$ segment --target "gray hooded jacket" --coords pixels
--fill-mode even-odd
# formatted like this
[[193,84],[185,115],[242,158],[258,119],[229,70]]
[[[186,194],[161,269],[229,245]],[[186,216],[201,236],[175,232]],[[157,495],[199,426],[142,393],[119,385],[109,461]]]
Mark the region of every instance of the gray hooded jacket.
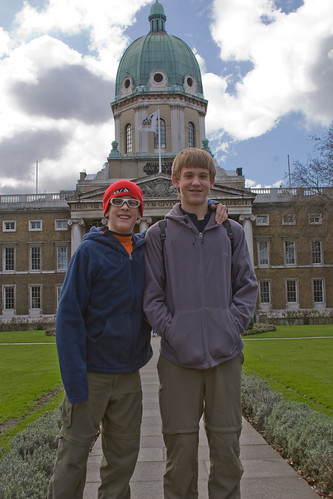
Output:
[[237,222],[230,220],[234,239],[234,250],[232,254],[231,243],[225,227],[216,224],[213,212],[204,230],[200,233],[187,214],[183,215],[178,203],[167,215],[166,237],[163,252],[159,225],[155,224],[147,231],[145,260],[146,270],[146,281],[144,297],[144,309],[148,321],[161,337],[161,355],[176,364],[197,369],[207,369],[235,357],[243,348],[241,334],[246,328],[254,311],[257,293],[257,282],[250,259],[243,229]]

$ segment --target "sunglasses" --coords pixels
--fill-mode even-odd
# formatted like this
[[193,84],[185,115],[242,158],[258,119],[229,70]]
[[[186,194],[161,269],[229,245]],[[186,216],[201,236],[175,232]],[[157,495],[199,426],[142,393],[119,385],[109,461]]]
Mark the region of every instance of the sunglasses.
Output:
[[117,207],[121,207],[126,203],[129,208],[137,208],[140,206],[140,202],[136,199],[130,198],[125,198],[117,197],[111,199],[110,202],[111,205]]

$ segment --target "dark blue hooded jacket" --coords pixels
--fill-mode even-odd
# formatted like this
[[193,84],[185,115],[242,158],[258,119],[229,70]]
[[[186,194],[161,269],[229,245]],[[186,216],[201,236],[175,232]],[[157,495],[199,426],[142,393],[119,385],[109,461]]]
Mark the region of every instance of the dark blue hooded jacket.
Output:
[[56,324],[56,338],[61,374],[66,393],[71,403],[85,402],[88,396],[87,372],[111,373],[115,374],[135,372],[147,363],[152,355],[150,343],[151,329],[143,315],[144,264],[145,234],[133,234],[133,250],[131,256],[109,230],[93,227],[78,248],[71,259],[65,279],[59,303]]

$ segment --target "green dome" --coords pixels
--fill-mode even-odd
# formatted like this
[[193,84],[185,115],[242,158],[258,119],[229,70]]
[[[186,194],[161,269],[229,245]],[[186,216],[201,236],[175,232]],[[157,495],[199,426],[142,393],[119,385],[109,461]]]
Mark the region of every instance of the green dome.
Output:
[[200,68],[192,51],[184,41],[177,37],[167,34],[165,27],[166,16],[162,5],[157,0],[151,9],[149,18],[150,24],[150,33],[136,40],[127,48],[120,61],[116,78],[115,101],[130,95],[155,92],[169,93],[182,92],[203,99],[203,92]]

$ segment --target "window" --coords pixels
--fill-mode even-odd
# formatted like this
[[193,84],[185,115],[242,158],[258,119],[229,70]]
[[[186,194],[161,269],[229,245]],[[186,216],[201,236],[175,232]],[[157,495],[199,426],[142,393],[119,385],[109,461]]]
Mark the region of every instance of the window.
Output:
[[3,232],[15,232],[16,230],[16,221],[3,221]]
[[321,241],[312,241],[311,243],[312,263],[313,264],[321,264],[322,262],[322,258]]
[[60,230],[58,231],[64,230],[68,230],[68,225],[67,220],[55,220],[55,230]]
[[58,307],[59,302],[62,289],[63,286],[61,285],[57,285],[56,291],[57,295],[56,297],[57,301],[57,309]]
[[296,263],[295,247],[295,243],[292,241],[285,241],[284,246],[285,244],[285,264],[288,265],[295,265]]
[[269,242],[267,241],[262,241],[258,242],[258,265],[261,266],[265,266],[269,265]]
[[30,220],[29,223],[29,231],[41,231],[42,229],[42,221],[40,220]]
[[297,303],[297,281],[295,280],[288,280],[286,281],[287,297],[287,302],[290,303]]
[[39,247],[31,247],[30,250],[30,270],[32,271],[36,271],[41,270],[41,248]]
[[257,215],[256,218],[256,225],[269,225],[269,215]]
[[268,281],[260,281],[259,283],[260,303],[265,304],[270,303],[270,282]]
[[9,285],[11,286],[3,286],[3,309],[6,310],[13,310],[15,307],[15,286]]
[[323,279],[314,279],[313,282],[313,299],[314,303],[323,303],[324,301],[324,286]]
[[15,269],[15,248],[11,247],[6,247],[8,248],[4,248],[4,256],[3,267],[4,271],[14,271]]
[[127,124],[125,128],[125,136],[126,140],[125,147],[125,153],[127,154],[132,153],[132,128],[131,124]]
[[63,247],[57,247],[57,270],[59,271],[63,271],[67,270],[67,247],[65,246]]
[[285,225],[295,225],[296,223],[296,215],[294,214],[285,214],[282,219],[282,224]]
[[188,147],[195,147],[195,127],[193,123],[191,122],[189,122],[188,125]]
[[322,224],[322,215],[320,214],[310,214],[308,218],[308,221],[310,225],[313,225]]
[[31,309],[40,309],[41,307],[41,286],[30,286],[30,301]]
[[[162,119],[159,120],[160,126],[160,143],[161,149],[165,149],[166,147],[166,128],[165,121]],[[157,149],[159,148],[158,131],[157,129],[157,132],[154,133],[154,148]],[[158,119],[157,121],[157,127],[158,125]]]

